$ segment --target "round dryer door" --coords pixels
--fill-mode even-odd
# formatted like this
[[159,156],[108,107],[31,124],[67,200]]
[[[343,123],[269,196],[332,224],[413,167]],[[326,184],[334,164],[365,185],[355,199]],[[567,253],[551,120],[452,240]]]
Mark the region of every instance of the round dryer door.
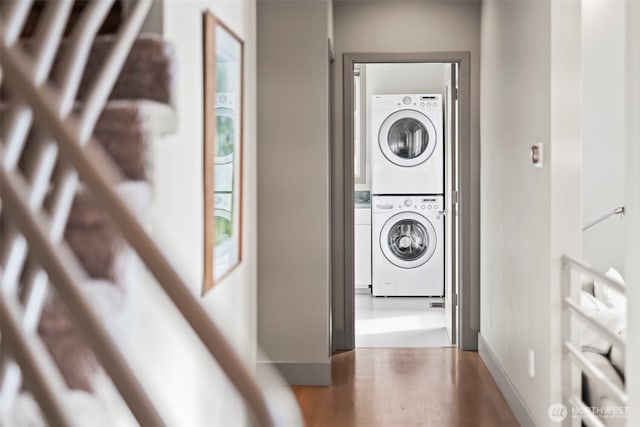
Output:
[[427,116],[416,110],[399,110],[387,117],[380,128],[378,138],[381,151],[389,161],[399,166],[408,167],[416,166],[426,161],[434,152],[437,142],[437,136],[434,125]]
[[382,228],[380,236],[380,245],[383,253],[388,260],[393,264],[399,267],[408,269],[419,267],[428,261],[433,255],[435,251],[437,243],[437,238],[435,229],[429,220],[421,215],[411,212],[404,212],[396,215],[389,219]]

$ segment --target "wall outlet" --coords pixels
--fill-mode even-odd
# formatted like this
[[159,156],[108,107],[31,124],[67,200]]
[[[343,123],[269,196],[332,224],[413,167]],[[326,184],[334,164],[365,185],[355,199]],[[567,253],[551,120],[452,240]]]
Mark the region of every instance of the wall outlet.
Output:
[[535,377],[535,354],[534,350],[530,349],[528,349],[528,373],[531,378]]

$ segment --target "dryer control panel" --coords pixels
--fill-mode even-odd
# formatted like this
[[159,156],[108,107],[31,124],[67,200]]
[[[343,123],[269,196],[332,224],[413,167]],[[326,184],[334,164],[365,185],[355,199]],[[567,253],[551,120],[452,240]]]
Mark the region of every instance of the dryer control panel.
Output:
[[429,211],[437,211],[442,208],[442,202],[435,197],[408,197],[403,199],[399,198],[395,204],[397,210],[402,210]]
[[371,107],[374,111],[391,109],[408,108],[419,110],[425,110],[442,109],[442,94],[414,94],[392,95],[384,95],[372,95],[372,100]]

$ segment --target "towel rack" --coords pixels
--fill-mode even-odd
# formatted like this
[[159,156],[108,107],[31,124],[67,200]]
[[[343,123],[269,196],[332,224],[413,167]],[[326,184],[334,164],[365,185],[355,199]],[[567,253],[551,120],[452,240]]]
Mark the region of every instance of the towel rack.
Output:
[[620,207],[616,207],[615,209],[608,213],[589,223],[582,228],[582,232],[602,222],[610,217],[614,215],[624,215],[625,213],[625,208],[626,207],[622,206]]

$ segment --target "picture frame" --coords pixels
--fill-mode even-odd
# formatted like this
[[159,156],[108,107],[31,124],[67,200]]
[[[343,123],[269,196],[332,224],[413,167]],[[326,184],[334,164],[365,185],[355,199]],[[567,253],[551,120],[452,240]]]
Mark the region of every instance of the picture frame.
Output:
[[204,167],[203,175],[204,203],[204,269],[203,294],[225,278],[240,265],[242,260],[243,176],[243,107],[244,43],[242,39],[212,13],[207,11],[203,13],[204,131],[203,145]]

